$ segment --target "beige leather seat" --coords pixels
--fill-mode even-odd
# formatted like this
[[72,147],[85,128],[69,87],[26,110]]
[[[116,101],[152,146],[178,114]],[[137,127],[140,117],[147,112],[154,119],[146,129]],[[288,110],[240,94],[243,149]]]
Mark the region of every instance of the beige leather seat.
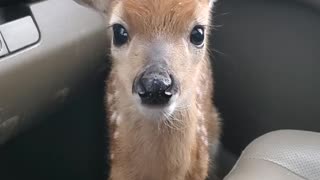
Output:
[[243,152],[241,156],[229,175],[224,178],[224,180],[320,180],[320,133],[291,130],[282,130],[269,133],[253,141]]

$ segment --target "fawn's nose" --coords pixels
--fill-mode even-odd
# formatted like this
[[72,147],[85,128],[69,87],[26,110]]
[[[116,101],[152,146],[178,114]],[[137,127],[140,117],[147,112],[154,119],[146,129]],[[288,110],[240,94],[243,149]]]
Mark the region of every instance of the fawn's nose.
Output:
[[174,92],[174,82],[172,77],[165,69],[157,67],[158,66],[152,66],[154,67],[150,67],[144,72],[143,72],[139,79],[136,81],[134,90],[136,91],[141,99],[142,104],[151,105],[164,105],[168,103]]

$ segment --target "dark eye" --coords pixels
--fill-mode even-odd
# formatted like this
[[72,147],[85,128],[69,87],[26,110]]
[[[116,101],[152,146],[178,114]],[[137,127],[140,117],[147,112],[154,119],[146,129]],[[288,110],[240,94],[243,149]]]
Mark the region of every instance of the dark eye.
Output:
[[128,33],[126,29],[121,25],[120,24],[116,24],[114,25],[113,26],[113,31],[114,33],[113,42],[115,46],[121,46],[125,44],[126,42],[127,44],[128,38]]
[[190,42],[200,48],[203,46],[205,37],[204,28],[205,27],[199,26],[195,26],[192,31],[190,37]]

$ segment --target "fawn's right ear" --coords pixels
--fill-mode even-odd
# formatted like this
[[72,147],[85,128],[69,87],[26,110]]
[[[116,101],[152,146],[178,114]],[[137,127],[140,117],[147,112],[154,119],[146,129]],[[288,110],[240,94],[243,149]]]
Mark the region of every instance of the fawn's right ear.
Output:
[[75,1],[82,5],[92,8],[96,10],[104,13],[108,13],[110,10],[111,5],[112,1],[115,1],[113,0],[77,0]]

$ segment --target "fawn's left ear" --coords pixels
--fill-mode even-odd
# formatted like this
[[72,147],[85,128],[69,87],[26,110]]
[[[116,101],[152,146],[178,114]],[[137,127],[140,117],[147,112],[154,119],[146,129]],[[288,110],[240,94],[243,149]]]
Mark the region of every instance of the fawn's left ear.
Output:
[[217,0],[209,0],[209,7],[212,8],[213,7],[215,2],[217,2]]
[[92,8],[100,12],[107,13],[108,13],[109,10],[110,12],[111,2],[115,0],[74,0],[77,2],[82,5]]

